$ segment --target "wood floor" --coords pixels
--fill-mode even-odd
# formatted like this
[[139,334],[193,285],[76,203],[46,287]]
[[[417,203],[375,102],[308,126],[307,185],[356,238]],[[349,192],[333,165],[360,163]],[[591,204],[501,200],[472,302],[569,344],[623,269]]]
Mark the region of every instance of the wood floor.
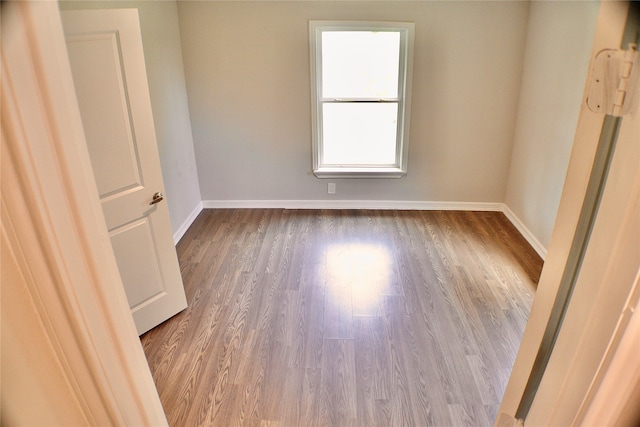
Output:
[[500,212],[417,211],[204,210],[177,246],[189,308],[140,338],[171,427],[185,426],[489,426],[493,424],[524,329],[543,262]]

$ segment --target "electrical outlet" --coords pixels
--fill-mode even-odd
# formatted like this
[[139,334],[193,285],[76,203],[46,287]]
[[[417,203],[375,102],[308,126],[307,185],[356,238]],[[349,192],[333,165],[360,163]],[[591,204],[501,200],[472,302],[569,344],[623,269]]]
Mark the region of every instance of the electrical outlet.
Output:
[[336,184],[334,183],[328,183],[328,194],[336,194]]

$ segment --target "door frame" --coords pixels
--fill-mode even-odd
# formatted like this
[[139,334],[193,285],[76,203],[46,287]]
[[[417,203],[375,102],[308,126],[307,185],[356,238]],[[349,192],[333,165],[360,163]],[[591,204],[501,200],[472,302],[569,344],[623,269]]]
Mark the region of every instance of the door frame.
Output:
[[[627,372],[640,369],[640,360],[628,357],[629,346],[611,345],[603,356],[597,371],[579,371],[578,364],[568,364],[569,368],[552,376],[551,364],[542,368],[543,372],[534,372],[536,355],[541,351],[551,351],[557,347],[543,349],[543,336],[554,311],[558,309],[554,304],[560,288],[567,263],[571,261],[573,243],[578,230],[581,212],[588,190],[595,158],[606,115],[592,112],[587,108],[585,91],[569,165],[548,254],[522,341],[499,411],[500,415],[496,425],[506,426],[516,422],[516,414],[527,390],[526,384],[534,374],[558,385],[558,399],[546,399],[542,396],[536,396],[536,389],[525,399],[534,400],[534,405],[523,423],[546,416],[573,420],[579,424],[594,402],[593,396],[598,395],[601,403],[604,397],[602,393],[612,392],[600,388],[609,366],[613,374],[619,367],[607,364],[612,360],[633,360],[633,366],[626,365]],[[606,287],[617,280],[613,266],[636,263],[633,242],[618,238],[631,230],[635,225],[628,220],[612,226],[609,235],[597,241],[591,239],[586,243],[585,251],[596,250],[599,244],[614,248],[602,258],[602,276],[588,278],[595,295],[606,291]],[[601,2],[591,55],[592,60],[599,51],[608,48],[619,48],[626,24],[629,5],[625,2]],[[566,365],[569,360],[580,356],[580,351],[586,348],[586,340],[581,340],[570,352],[564,345],[564,350],[554,355],[557,369],[559,359]],[[598,321],[598,314],[583,302],[570,301],[574,311],[584,311],[584,326]],[[619,194],[616,203],[624,206],[625,212],[632,213],[637,207],[630,196]],[[576,388],[572,379],[578,375],[589,376],[591,383],[590,389]],[[621,328],[600,345],[614,342],[624,336],[625,328]],[[557,334],[580,336],[585,331],[564,329],[564,322]],[[615,395],[625,403],[632,398],[632,386],[626,395]],[[604,424],[613,425],[616,415],[611,412],[606,417]],[[626,277],[630,297],[633,293],[633,278]],[[613,312],[605,314],[615,321],[622,313]],[[573,405],[565,405],[569,399]]]
[[[36,412],[53,424],[61,419],[59,413],[70,411],[94,425],[142,425],[167,426],[167,421],[130,312],[100,206],[77,102],[57,2],[15,2],[2,3],[2,251],[8,272],[3,272],[3,278],[12,277],[11,284],[3,280],[2,286],[19,287],[29,302],[25,311],[10,318],[3,317],[3,327],[19,333],[3,337],[3,345],[24,349],[25,353],[39,352],[45,345],[58,370],[46,376],[33,375],[20,379],[19,387],[39,391],[41,395],[26,400],[2,398],[2,421],[20,424],[29,423],[31,412]],[[48,343],[32,342],[26,345],[12,341],[17,336],[28,337],[35,326],[49,338]],[[29,372],[28,360],[33,360],[26,354],[3,363],[3,369],[20,368],[22,372]],[[68,390],[71,394],[60,394],[53,397],[56,390]]]

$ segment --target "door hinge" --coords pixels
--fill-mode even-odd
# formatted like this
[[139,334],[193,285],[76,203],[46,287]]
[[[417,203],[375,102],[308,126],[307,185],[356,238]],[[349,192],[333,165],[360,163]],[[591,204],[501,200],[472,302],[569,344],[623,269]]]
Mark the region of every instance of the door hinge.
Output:
[[628,50],[614,49],[604,49],[597,53],[588,79],[587,98],[587,106],[591,111],[620,117],[633,112],[637,107],[638,100],[640,67],[640,54],[636,44],[629,44]]
[[514,417],[505,413],[500,413],[496,420],[494,427],[524,427],[524,421],[521,419],[517,419]]

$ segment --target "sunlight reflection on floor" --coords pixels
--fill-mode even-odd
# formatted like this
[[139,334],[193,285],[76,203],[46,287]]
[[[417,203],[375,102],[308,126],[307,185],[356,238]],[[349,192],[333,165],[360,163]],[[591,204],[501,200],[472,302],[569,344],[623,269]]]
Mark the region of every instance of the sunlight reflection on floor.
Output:
[[377,244],[351,243],[347,244],[339,243],[330,246],[327,251],[327,291],[336,307],[340,307],[346,311],[352,311],[352,315],[376,315],[380,313],[381,296],[387,292],[390,285],[392,265],[392,257],[387,247]]

